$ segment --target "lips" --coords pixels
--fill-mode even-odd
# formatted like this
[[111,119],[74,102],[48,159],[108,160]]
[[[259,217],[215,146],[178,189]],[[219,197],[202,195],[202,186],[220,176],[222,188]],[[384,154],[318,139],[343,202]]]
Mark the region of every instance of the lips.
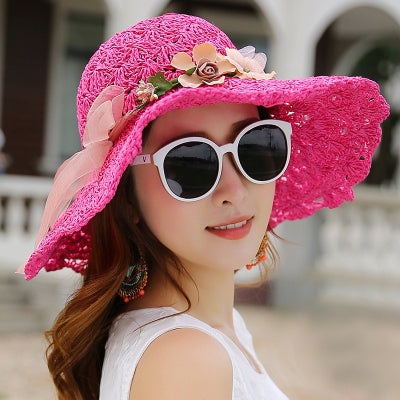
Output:
[[246,224],[248,221],[249,220],[244,220],[242,221],[237,223],[225,225],[217,226],[209,229],[214,229],[221,230],[230,229],[239,228]]
[[243,217],[238,220],[232,221],[228,223],[206,228],[208,232],[209,232],[222,238],[230,240],[237,240],[242,238],[246,236],[250,231],[252,224],[252,217],[248,218],[243,218]]

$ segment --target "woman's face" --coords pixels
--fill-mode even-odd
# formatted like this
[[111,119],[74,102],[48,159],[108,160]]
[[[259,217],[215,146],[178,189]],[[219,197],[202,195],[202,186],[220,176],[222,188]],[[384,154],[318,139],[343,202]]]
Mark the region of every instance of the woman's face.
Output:
[[[189,271],[195,268],[235,270],[247,264],[255,255],[266,230],[270,216],[275,190],[275,183],[255,184],[247,180],[237,169],[229,153],[223,157],[222,173],[219,183],[213,192],[201,200],[190,202],[182,202],[169,195],[162,184],[156,165],[150,164],[133,166],[137,197],[142,215],[149,228],[160,241],[175,254]],[[171,141],[187,136],[201,136],[212,140],[219,146],[233,142],[238,132],[250,123],[259,119],[257,107],[249,104],[239,104],[217,103],[219,104],[201,106],[185,109],[175,110],[157,118],[153,123],[143,146],[142,154],[153,153]],[[230,229],[215,229],[240,222],[246,222],[242,227]]]

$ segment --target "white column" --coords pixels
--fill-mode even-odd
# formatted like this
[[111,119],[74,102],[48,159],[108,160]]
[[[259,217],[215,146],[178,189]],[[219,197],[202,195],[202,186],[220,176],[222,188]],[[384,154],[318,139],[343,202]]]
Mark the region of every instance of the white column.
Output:
[[5,25],[6,27],[5,14],[6,10],[5,9],[5,0],[0,0],[0,128],[1,130],[2,122],[2,117],[3,85],[4,63],[5,43],[4,45],[5,37]]
[[310,16],[308,11],[312,10],[310,0],[295,1],[289,0],[258,0],[257,2],[260,9],[271,26],[273,33],[273,44],[271,50],[275,64],[270,65],[277,73],[278,79],[287,79],[307,77],[313,75],[314,63],[314,43],[311,39],[310,30]]
[[117,32],[124,30],[142,20],[153,17],[159,14],[167,4],[168,0],[151,0],[141,1],[139,6],[137,1],[125,0],[105,0],[110,10],[109,18],[107,22],[106,35],[107,37],[111,37]]
[[11,238],[15,238],[17,237],[22,238],[24,234],[24,230],[25,212],[25,205],[24,198],[15,196],[10,196],[8,200],[6,211],[6,229],[7,235]]
[[41,219],[43,212],[45,204],[45,200],[42,196],[41,198],[33,197],[30,205],[28,219],[28,234],[31,235],[35,236],[39,230],[40,226]]
[[60,2],[53,2],[53,9],[49,65],[49,72],[46,101],[45,132],[44,149],[43,156],[40,163],[40,171],[54,173],[61,163],[59,151],[60,149],[60,132],[62,109],[61,99],[62,97],[63,75],[64,45],[65,20],[63,16],[64,12],[64,8]]

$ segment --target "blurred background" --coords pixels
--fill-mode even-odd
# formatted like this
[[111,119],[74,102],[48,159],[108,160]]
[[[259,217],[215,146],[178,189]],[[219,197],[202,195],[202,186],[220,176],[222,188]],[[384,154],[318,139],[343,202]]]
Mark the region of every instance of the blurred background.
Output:
[[[238,289],[237,303],[253,334],[256,348],[269,373],[291,399],[307,399],[396,400],[400,398],[400,209],[400,0],[34,0],[0,0],[0,399],[55,399],[44,361],[45,343],[41,332],[50,327],[55,316],[78,281],[78,277],[67,271],[45,274],[28,283],[13,271],[27,259],[32,250],[42,211],[55,171],[64,160],[80,149],[75,102],[76,90],[84,67],[93,53],[104,40],[140,20],[168,12],[181,12],[206,18],[228,34],[238,48],[251,44],[268,55],[267,72],[275,70],[279,79],[301,78],[316,75],[360,75],[377,81],[391,108],[391,115],[383,124],[383,138],[374,158],[371,174],[355,191],[356,200],[335,210],[323,210],[307,220],[282,224],[276,232],[288,241],[277,241],[281,256],[281,265],[272,273],[270,282],[256,289]],[[241,274],[239,279],[246,281],[252,277]]]

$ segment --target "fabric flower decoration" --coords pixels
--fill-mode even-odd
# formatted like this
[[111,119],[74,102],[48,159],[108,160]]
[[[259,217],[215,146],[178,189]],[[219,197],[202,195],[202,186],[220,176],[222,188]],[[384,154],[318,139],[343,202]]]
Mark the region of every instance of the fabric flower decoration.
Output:
[[137,100],[144,104],[158,99],[157,93],[156,95],[155,92],[155,88],[152,83],[146,83],[142,80],[140,80],[139,83],[138,87],[136,91],[137,96]]
[[190,87],[195,88],[204,83],[208,85],[222,84],[225,78],[224,74],[235,72],[236,68],[223,56],[217,53],[216,48],[208,42],[198,45],[193,48],[193,60],[187,53],[181,52],[177,53],[172,59],[171,64],[175,68],[187,71],[178,78],[179,83],[184,87]]
[[256,53],[254,46],[247,46],[239,50],[228,48],[225,49],[227,54],[226,58],[229,62],[235,66],[238,72],[236,76],[242,79],[247,79],[247,78],[259,80],[266,80],[274,78],[276,74],[274,71],[268,74],[264,72],[264,70],[267,60],[267,56],[263,53]]

